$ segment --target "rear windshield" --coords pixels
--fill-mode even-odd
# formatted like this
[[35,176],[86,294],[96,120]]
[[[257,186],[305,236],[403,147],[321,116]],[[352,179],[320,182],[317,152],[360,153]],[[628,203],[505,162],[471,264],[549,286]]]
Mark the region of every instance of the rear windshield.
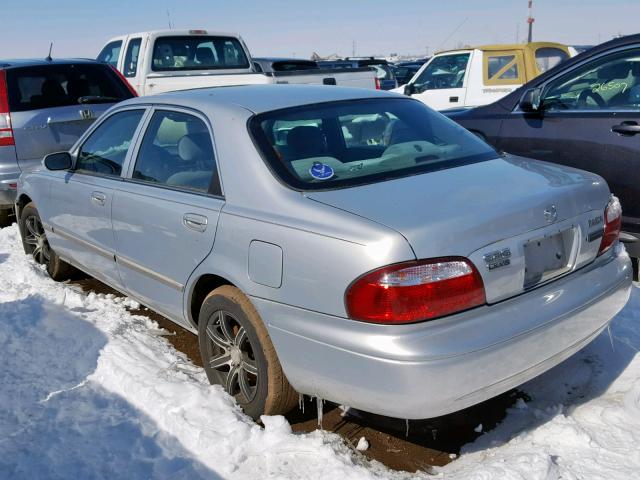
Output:
[[128,99],[134,96],[110,67],[104,65],[88,64],[51,64],[7,69],[7,76],[10,110],[16,112],[83,104],[100,103],[113,103]]
[[310,70],[319,69],[318,65],[314,62],[308,61],[275,61],[272,65],[273,71],[277,72],[282,71],[293,71]]
[[152,70],[159,71],[208,70],[215,69],[234,69],[249,68],[249,63],[241,44],[237,39],[232,37],[199,36],[179,36],[161,37],[156,39],[153,52]]
[[429,172],[495,158],[497,154],[492,148],[449,119],[429,109],[423,103],[407,98],[388,98],[326,103],[281,110],[258,115],[250,121],[250,130],[259,149],[279,178],[294,188],[302,190],[333,189]]

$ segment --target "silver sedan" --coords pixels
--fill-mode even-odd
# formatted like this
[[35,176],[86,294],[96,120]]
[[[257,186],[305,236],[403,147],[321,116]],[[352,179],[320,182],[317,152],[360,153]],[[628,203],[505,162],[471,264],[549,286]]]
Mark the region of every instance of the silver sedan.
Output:
[[321,86],[249,86],[187,91],[126,101],[112,108],[67,152],[47,156],[42,169],[20,178],[17,208],[25,251],[43,264],[54,279],[65,279],[79,268],[198,334],[203,363],[211,383],[223,385],[251,417],[285,413],[295,405],[299,394],[311,395],[375,413],[409,419],[438,416],[470,406],[516,386],[555,366],[594,339],[628,300],[631,283],[631,264],[619,241],[621,206],[601,177],[588,172],[500,154],[468,132],[416,100],[389,93]]

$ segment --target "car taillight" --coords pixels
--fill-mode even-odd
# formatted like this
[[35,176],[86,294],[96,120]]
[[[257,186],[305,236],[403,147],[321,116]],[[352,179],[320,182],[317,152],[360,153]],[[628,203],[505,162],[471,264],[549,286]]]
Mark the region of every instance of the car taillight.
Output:
[[138,95],[136,91],[120,71],[112,65],[109,65],[111,68],[119,78],[126,86],[130,92],[134,97],[137,97]]
[[347,290],[345,298],[347,312],[350,318],[362,321],[386,324],[398,324],[409,323],[432,319],[469,309],[486,303],[485,293],[483,281],[478,271],[470,261],[461,257],[445,257],[402,263],[388,266],[366,274],[353,282]]
[[604,217],[604,231],[599,250],[598,255],[602,254],[611,248],[619,238],[621,230],[622,223],[621,219],[622,215],[622,209],[618,198],[612,195],[610,200],[605,210]]
[[11,124],[11,120],[8,97],[8,89],[6,79],[6,73],[4,70],[0,70],[0,146],[7,146],[14,145],[14,138]]
[[380,90],[381,88],[381,84],[379,78],[375,77],[375,86],[376,90]]

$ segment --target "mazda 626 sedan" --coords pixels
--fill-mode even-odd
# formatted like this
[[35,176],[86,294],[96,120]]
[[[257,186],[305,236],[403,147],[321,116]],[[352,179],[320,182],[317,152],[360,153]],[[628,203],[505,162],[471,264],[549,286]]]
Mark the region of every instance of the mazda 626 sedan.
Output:
[[69,152],[46,156],[43,169],[21,177],[16,205],[25,249],[58,281],[80,269],[198,334],[202,359],[210,382],[222,385],[250,416],[286,413],[303,393],[379,414],[410,419],[438,416],[470,406],[514,387],[556,365],[593,340],[627,301],[631,286],[631,263],[619,241],[621,206],[601,177],[579,170],[523,158],[500,155],[476,137],[418,101],[390,93],[333,87],[278,85],[194,90],[124,101],[106,112]]

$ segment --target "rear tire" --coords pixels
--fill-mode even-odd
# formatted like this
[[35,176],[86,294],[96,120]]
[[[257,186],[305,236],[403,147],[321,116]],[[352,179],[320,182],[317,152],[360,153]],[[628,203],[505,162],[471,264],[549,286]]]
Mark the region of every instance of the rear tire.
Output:
[[31,202],[25,206],[22,210],[19,222],[19,226],[25,253],[32,256],[37,263],[46,265],[47,272],[53,280],[60,281],[70,279],[77,271],[74,267],[60,259],[56,253],[50,248],[42,223],[35,205]]
[[199,343],[202,361],[210,383],[220,385],[235,398],[246,414],[257,421],[261,415],[284,415],[297,404],[298,394],[290,385],[285,376],[265,325],[249,299],[236,287],[225,285],[214,290],[206,297],[201,308],[198,325]]

